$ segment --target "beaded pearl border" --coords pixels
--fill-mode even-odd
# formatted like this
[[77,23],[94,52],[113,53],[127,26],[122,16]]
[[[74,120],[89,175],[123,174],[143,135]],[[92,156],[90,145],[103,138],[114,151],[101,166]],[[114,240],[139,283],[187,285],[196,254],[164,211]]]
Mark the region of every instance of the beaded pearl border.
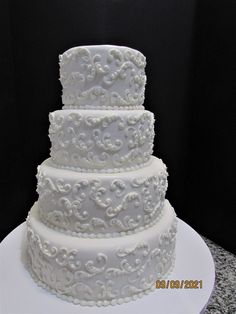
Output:
[[143,168],[147,166],[151,163],[151,156],[153,155],[150,155],[148,161],[145,162],[138,165],[128,167],[124,168],[119,168],[107,169],[101,168],[103,169],[90,169],[77,167],[73,166],[61,165],[56,162],[53,157],[50,158],[52,163],[52,166],[56,168],[70,170],[78,172],[95,173],[119,173],[123,172],[132,171]]
[[78,109],[91,110],[89,109],[96,110],[143,110],[146,108],[142,105],[130,106],[102,106],[84,105],[75,105],[72,104],[68,105],[63,105],[62,109],[64,110],[69,109]]

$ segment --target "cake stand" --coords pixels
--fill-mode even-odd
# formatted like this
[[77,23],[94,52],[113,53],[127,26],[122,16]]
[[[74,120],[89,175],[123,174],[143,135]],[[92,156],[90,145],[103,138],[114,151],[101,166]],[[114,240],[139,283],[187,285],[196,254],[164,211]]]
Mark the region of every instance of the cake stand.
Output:
[[197,289],[188,288],[183,286],[182,289],[172,288],[158,288],[154,291],[140,299],[123,304],[114,306],[100,307],[91,307],[76,305],[69,303],[58,298],[54,295],[37,286],[25,268],[24,263],[24,254],[21,253],[25,251],[24,243],[26,227],[24,222],[11,232],[0,244],[0,314],[72,314],[76,313],[91,314],[118,314],[122,313],[135,314],[139,314],[143,313],[148,314],[194,314],[203,313],[213,290],[215,277],[215,271],[213,259],[207,246],[198,233],[182,220],[178,218],[178,227],[176,247],[176,259],[174,268],[167,280],[196,280],[201,281],[202,287]]

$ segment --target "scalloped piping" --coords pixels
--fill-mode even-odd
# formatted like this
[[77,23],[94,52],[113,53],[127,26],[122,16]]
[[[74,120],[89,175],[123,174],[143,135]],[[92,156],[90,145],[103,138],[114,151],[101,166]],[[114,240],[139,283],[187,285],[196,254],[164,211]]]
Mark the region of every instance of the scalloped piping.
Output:
[[125,168],[120,167],[122,168],[104,169],[91,169],[83,168],[72,166],[61,165],[56,162],[53,157],[52,155],[51,157],[51,161],[54,167],[57,168],[61,169],[72,170],[78,172],[97,173],[119,173],[123,172],[132,171],[148,166],[151,161],[151,156],[153,155],[150,155],[148,160],[145,162],[138,165],[133,166]]
[[[134,301],[156,290],[156,285],[154,282],[154,285],[147,289],[142,292],[140,292],[129,297],[119,298],[115,298],[111,300],[104,300],[94,301],[80,300],[71,296],[68,296],[61,294],[37,278],[33,271],[29,262],[29,259],[27,259],[27,269],[29,272],[32,278],[38,286],[45,289],[59,298],[66,301],[71,302],[77,305],[86,306],[96,306],[100,307],[103,306],[116,305],[129,302]],[[175,264],[176,257],[175,252],[174,252],[171,265],[169,269],[167,271],[161,278],[162,279],[166,279],[172,272],[174,268]],[[158,280],[159,278],[155,279]]]
[[81,105],[71,104],[69,105],[63,105],[62,109],[82,109],[86,110],[90,109],[97,110],[145,110],[145,108],[143,105],[139,105],[121,106],[110,106],[102,105],[104,106],[98,105],[99,106],[91,105]]
[[[147,229],[153,226],[154,225],[163,217],[164,213],[164,202],[162,208],[160,212],[154,220],[148,224],[143,226],[138,227],[132,230],[118,232],[106,233],[97,233],[99,234],[91,233],[87,233],[79,232],[68,230],[54,226],[55,225],[51,224],[40,217],[41,222],[51,229],[65,234],[70,236],[84,238],[110,238],[124,236],[134,234]],[[30,217],[29,220],[30,222]]]

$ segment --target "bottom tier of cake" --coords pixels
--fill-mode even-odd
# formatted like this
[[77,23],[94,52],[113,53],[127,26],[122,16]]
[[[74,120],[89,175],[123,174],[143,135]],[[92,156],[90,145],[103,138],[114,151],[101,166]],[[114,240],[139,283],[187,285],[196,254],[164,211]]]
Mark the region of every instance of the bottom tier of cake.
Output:
[[154,226],[135,234],[112,238],[79,238],[67,235],[53,230],[44,225],[39,219],[37,202],[32,208],[27,219],[27,250],[28,268],[35,281],[41,286],[49,290],[65,300],[84,305],[95,305],[99,306],[112,304],[112,305],[130,301],[142,296],[155,288],[156,279],[163,279],[172,270],[175,254],[175,242],[177,227],[177,219],[174,210],[166,199],[162,218]]

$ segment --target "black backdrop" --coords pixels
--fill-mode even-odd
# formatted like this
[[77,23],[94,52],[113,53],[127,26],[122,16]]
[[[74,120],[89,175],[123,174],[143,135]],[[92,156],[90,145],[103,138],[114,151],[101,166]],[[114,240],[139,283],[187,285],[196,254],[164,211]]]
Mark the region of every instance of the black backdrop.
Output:
[[140,50],[147,58],[147,78],[145,108],[155,113],[156,119],[155,155],[163,159],[168,166],[169,178],[169,186],[167,196],[175,208],[178,216],[190,224],[199,232],[231,251],[236,251],[235,238],[236,222],[234,216],[234,187],[233,179],[235,136],[234,119],[236,95],[236,6],[233,1],[187,0],[89,0],[13,1],[1,0],[0,20],[1,28],[0,67],[1,71],[0,108],[1,163],[0,190],[1,196],[0,227],[1,239],[25,219],[28,211],[37,197],[36,190],[36,166],[49,156],[48,122],[48,113],[61,107],[61,88],[58,78],[58,55],[73,46],[91,44],[112,44],[129,46]]

